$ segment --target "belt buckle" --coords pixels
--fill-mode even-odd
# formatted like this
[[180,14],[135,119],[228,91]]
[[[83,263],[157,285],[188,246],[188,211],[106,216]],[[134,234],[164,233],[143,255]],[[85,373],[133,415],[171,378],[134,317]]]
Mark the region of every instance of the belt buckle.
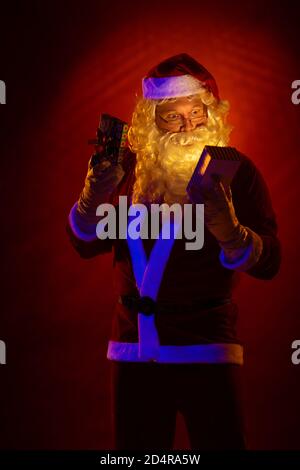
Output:
[[156,311],[156,303],[153,299],[148,296],[144,296],[140,297],[138,302],[139,308],[138,306],[139,311],[147,316],[151,316],[150,315],[155,313]]

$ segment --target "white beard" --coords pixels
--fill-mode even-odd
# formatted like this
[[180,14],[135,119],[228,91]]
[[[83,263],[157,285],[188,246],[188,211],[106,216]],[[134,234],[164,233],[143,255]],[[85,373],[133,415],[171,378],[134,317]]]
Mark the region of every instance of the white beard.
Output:
[[137,151],[136,182],[134,187],[133,198],[134,202],[141,202],[145,204],[154,202],[171,204],[176,202],[182,204],[189,202],[188,196],[186,192],[186,188],[205,145],[226,145],[220,137],[220,132],[217,125],[210,125],[198,127],[192,131],[172,133],[159,130],[154,123],[152,127],[148,129],[147,139],[143,144],[141,151]]
[[188,201],[186,188],[205,145],[217,145],[216,139],[212,138],[207,127],[203,126],[192,131],[186,132],[172,133],[162,134],[158,144],[158,152],[157,163],[160,167],[162,171],[161,176],[164,180],[165,191],[164,196],[164,202],[171,204],[175,202],[183,203]]

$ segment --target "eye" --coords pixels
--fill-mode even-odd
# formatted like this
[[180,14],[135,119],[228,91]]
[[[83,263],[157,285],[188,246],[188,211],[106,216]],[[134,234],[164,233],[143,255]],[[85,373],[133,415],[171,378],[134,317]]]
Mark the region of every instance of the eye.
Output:
[[174,113],[169,113],[168,115],[167,113],[166,119],[172,121],[178,119],[178,114]]
[[204,115],[203,109],[201,108],[196,108],[192,110],[191,115],[194,117],[199,117]]

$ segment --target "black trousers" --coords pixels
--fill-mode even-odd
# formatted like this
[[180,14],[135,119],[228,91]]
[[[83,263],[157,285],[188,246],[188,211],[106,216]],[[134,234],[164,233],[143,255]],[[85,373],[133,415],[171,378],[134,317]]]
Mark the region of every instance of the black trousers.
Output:
[[240,376],[242,367],[232,364],[178,364],[142,363],[111,361],[112,413],[115,450],[171,450],[175,434],[176,416],[177,412],[182,413],[187,428],[191,449],[206,450],[246,449],[240,399]]

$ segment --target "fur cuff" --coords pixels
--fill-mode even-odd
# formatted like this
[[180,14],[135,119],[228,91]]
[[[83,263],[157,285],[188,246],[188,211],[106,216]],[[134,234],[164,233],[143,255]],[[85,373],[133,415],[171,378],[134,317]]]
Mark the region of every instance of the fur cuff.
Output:
[[78,211],[78,202],[76,202],[72,208],[69,214],[69,224],[75,236],[79,239],[88,242],[93,241],[97,239],[96,228],[96,224],[90,224],[85,221],[83,216],[80,215]]
[[223,247],[220,253],[219,259],[221,263],[225,268],[232,269],[243,272],[251,268],[256,264],[260,257],[262,253],[263,249],[263,242],[260,236],[249,228],[250,227],[245,227],[250,237],[250,244],[244,248],[240,248],[235,250],[227,250]]

